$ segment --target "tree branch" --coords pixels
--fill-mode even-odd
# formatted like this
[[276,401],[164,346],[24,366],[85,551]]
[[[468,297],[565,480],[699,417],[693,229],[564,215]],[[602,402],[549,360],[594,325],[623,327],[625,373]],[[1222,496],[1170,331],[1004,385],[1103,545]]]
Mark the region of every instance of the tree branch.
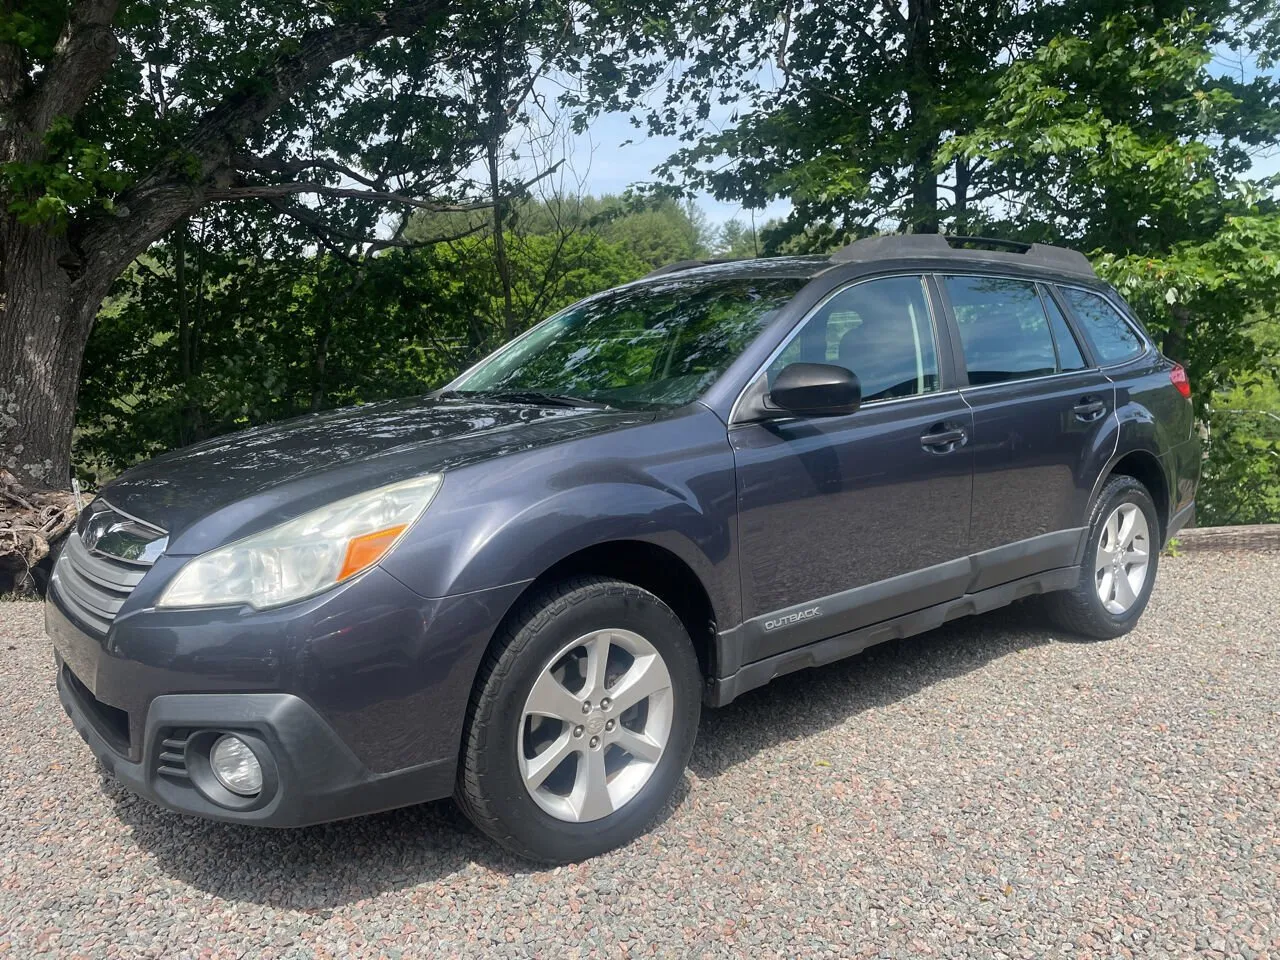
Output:
[[[412,34],[447,16],[452,8],[452,0],[400,0],[391,9],[379,11],[356,22],[344,22],[310,31],[281,48],[219,104],[207,112],[173,155],[177,158],[150,173],[116,200],[117,216],[94,221],[78,231],[77,240],[86,264],[76,295],[84,309],[94,309],[116,275],[182,217],[191,215],[204,201],[206,188],[226,185],[233,174],[231,159],[263,122],[295,95],[320,78],[331,66],[388,37]],[[108,5],[113,0],[81,0],[86,4]]]
[[232,157],[232,164],[236,169],[262,173],[276,173],[294,176],[302,172],[315,169],[326,170],[348,178],[376,190],[385,187],[385,180],[370,178],[347,166],[332,160],[318,157],[291,159],[242,154]]
[[[211,202],[222,202],[249,199],[272,199],[305,194],[372,200],[389,203],[398,203],[433,212],[456,213],[471,212],[492,207],[495,201],[491,199],[466,203],[443,203],[420,199],[403,193],[336,186],[312,181],[297,181],[282,183],[244,183],[204,192],[204,200]],[[539,181],[555,173],[564,162],[562,159],[532,178],[519,184],[500,199],[507,199],[526,190]]]
[[389,238],[377,238],[329,224],[313,210],[288,203],[281,197],[265,198],[267,203],[279,212],[307,228],[322,242],[331,246],[334,236],[352,243],[370,245],[370,253],[389,248],[415,248],[462,239],[477,232],[485,227],[484,223],[478,224],[454,235],[436,237],[419,240],[405,240],[399,236],[401,231]]
[[31,113],[31,127],[38,133],[43,134],[58,115],[72,116],[78,112],[112,63],[117,50],[117,41],[111,24],[118,7],[118,0],[78,0],[71,9],[66,24],[54,49],[54,58],[39,81]]
[[249,199],[268,199],[307,194],[371,200],[402,204],[434,212],[468,212],[492,206],[492,201],[487,200],[464,204],[439,203],[420,199],[393,192],[343,187],[308,181],[271,184],[245,184],[207,191],[204,195],[205,201],[220,202]]

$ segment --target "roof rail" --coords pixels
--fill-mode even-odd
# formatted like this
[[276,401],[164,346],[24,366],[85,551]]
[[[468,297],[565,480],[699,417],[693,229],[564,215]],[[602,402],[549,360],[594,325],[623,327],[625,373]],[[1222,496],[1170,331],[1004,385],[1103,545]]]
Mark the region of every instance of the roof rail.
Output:
[[1006,239],[922,233],[918,234],[893,234],[863,238],[834,252],[830,257],[834,263],[855,262],[892,257],[950,257],[968,255],[985,259],[1028,261],[1064,272],[1096,276],[1093,266],[1081,252],[1067,248],[1038,243],[1025,243]]
[[699,267],[727,263],[736,262],[736,258],[715,258],[711,259],[691,259],[678,261],[659,267],[645,275],[642,279],[646,279],[675,273]]

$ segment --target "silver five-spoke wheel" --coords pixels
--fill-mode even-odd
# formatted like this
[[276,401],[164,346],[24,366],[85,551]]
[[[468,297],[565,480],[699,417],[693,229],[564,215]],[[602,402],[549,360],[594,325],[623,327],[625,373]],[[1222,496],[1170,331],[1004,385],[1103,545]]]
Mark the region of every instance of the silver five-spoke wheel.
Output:
[[1147,577],[1151,547],[1148,523],[1140,507],[1132,503],[1122,503],[1109,516],[1102,528],[1096,555],[1095,578],[1098,596],[1106,610],[1115,615],[1122,615],[1130,609],[1140,596]]
[[597,630],[567,644],[547,662],[534,683],[522,710],[517,750],[521,777],[532,799],[549,815],[568,822],[586,822],[604,818],[629,802],[647,782],[662,757],[671,732],[673,713],[672,681],[667,665],[653,645],[643,637],[625,629]]

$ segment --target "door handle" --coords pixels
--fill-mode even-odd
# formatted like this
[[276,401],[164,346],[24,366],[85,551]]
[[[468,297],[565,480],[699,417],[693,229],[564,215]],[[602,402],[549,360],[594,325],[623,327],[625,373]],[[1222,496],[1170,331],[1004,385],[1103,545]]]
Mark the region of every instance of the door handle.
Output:
[[921,443],[924,449],[932,453],[943,454],[952,452],[967,443],[968,435],[966,430],[944,423],[938,423],[921,437]]
[[1098,419],[1106,413],[1106,405],[1100,398],[1084,397],[1078,404],[1073,407],[1075,418],[1083,422],[1090,422]]

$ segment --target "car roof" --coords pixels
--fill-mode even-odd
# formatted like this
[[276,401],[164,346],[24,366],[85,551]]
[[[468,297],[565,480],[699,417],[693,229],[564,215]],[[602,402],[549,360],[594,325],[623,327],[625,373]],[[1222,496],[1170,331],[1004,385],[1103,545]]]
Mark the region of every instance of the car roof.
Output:
[[953,268],[959,265],[992,267],[1040,276],[1066,277],[1096,284],[1100,281],[1090,261],[1080,251],[1038,243],[1023,243],[995,238],[952,236],[937,234],[901,234],[864,238],[829,254],[734,260],[685,260],[662,267],[645,276],[641,282],[663,278],[700,279],[783,278],[810,279],[839,266],[861,264],[871,267],[885,262],[904,267]]

